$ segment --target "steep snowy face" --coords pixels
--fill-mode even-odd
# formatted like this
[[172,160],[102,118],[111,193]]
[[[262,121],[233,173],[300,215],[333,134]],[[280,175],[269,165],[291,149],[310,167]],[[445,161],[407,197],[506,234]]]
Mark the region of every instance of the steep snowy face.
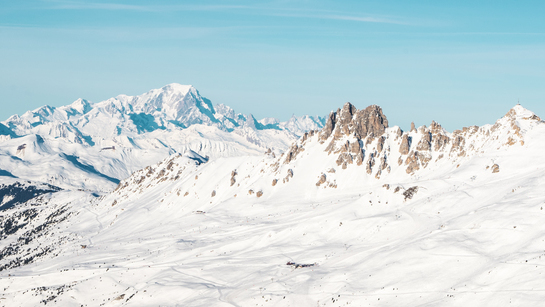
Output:
[[212,124],[218,122],[214,116],[215,111],[210,101],[200,95],[196,89],[190,85],[182,85],[173,83],[165,86],[160,89],[152,90],[142,95],[136,96],[129,96],[121,95],[115,98],[123,105],[126,104],[130,106],[131,111],[135,113],[141,113],[153,115],[160,117],[168,121],[175,121],[187,127],[193,124]]
[[15,137],[15,135],[11,129],[0,123],[0,142],[6,140],[10,139]]

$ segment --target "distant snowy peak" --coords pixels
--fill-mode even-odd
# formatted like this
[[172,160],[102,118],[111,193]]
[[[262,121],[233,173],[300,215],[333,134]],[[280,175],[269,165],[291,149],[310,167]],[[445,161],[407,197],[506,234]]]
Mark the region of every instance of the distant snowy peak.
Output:
[[193,124],[202,124],[200,123],[210,124],[217,121],[213,115],[215,111],[210,101],[200,95],[198,91],[191,85],[182,85],[173,83],[165,86],[159,89],[155,89],[138,96],[132,96],[120,95],[114,98],[123,104],[128,104],[130,110],[136,113],[141,113],[159,116],[171,121],[176,121],[186,126]]
[[[251,115],[238,114],[230,107],[220,104],[215,107],[192,86],[173,83],[137,96],[120,95],[95,104],[80,98],[69,105],[58,107],[44,106],[19,116],[13,115],[0,126],[0,158],[0,168],[19,178],[42,181],[65,187],[97,189],[101,186],[107,187],[115,180],[122,179],[132,172],[159,161],[172,154],[183,153],[192,150],[203,156],[214,158],[223,157],[261,155],[269,149],[278,154],[288,148],[290,144],[307,130],[319,127],[319,120],[313,121],[309,117],[293,118],[287,123],[263,124]],[[32,146],[27,139],[42,138],[44,146]],[[51,177],[52,172],[61,175]],[[55,165],[54,172],[48,168]],[[72,157],[83,158],[78,160]]]

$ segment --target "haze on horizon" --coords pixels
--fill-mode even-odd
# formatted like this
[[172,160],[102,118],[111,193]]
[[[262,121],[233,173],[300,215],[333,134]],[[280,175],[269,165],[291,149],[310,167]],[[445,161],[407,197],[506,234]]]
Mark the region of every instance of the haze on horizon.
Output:
[[381,105],[391,124],[407,129],[412,120],[418,126],[437,121],[450,131],[466,126],[493,123],[518,102],[541,117],[545,116],[545,24],[543,17],[545,3],[541,1],[512,2],[508,3],[459,1],[454,4],[394,1],[345,1],[341,3],[330,1],[204,1],[197,4],[181,4],[176,1],[48,1],[4,2],[0,7],[0,57],[3,63],[0,78],[0,120],[44,105],[59,106],[69,104],[80,97],[97,102],[122,94],[137,95],[173,82],[192,85],[215,104],[223,103],[244,114],[252,113],[256,118],[273,117],[285,120],[292,115],[325,115],[349,101],[359,108],[372,104]]

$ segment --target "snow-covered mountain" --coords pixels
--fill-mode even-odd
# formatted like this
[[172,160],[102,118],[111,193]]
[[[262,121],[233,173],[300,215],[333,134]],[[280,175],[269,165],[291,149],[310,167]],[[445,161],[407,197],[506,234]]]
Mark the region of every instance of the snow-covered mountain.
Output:
[[293,117],[286,123],[276,121],[262,124],[251,115],[236,114],[230,107],[220,104],[215,107],[191,85],[170,84],[162,88],[153,90],[138,96],[121,95],[95,104],[80,98],[70,105],[57,108],[45,106],[20,116],[14,115],[0,125],[0,168],[18,178],[40,181],[67,188],[74,187],[99,191],[106,191],[138,169],[155,163],[175,153],[182,153],[191,150],[208,157],[259,155],[269,149],[277,153],[286,149],[291,143],[308,130],[322,128],[324,121],[321,117]]
[[[545,231],[544,219],[545,124],[538,116],[518,105],[494,124],[448,132],[435,123],[406,131],[391,126],[379,106],[371,106],[358,111],[351,103],[330,114],[323,129],[308,131],[282,154],[269,153],[258,155],[208,158],[189,150],[182,154],[176,153],[156,164],[141,169],[119,183],[113,192],[99,195],[86,191],[62,190],[29,182],[22,186],[14,183],[18,179],[5,177],[3,199],[17,199],[9,193],[35,189],[37,196],[27,201],[13,202],[0,213],[0,287],[4,290],[0,304],[32,306],[42,304],[66,305],[269,306],[364,306],[436,306],[539,305],[545,298],[542,291]],[[274,121],[264,120],[261,125],[275,125]]]

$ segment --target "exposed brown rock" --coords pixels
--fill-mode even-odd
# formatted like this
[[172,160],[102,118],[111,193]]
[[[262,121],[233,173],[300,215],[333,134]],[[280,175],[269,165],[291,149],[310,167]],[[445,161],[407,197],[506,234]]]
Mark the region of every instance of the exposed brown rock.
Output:
[[435,121],[432,121],[431,125],[430,123],[430,129],[429,129],[431,134],[433,135],[442,134],[444,133],[444,130],[441,125],[435,122]]
[[403,133],[403,132],[398,126],[398,128],[396,132],[396,141],[397,139],[397,138],[402,137]]
[[361,139],[367,136],[377,137],[383,134],[388,126],[388,122],[380,107],[375,105],[371,105],[365,109],[357,111],[354,122],[355,126],[354,132],[355,132],[357,138]]
[[350,145],[349,148],[350,153],[356,154],[361,153],[362,149],[359,141],[358,141],[348,144]]
[[338,166],[342,166],[343,170],[347,168],[347,164],[351,164],[353,163],[353,159],[351,154],[347,153],[343,152],[345,153],[341,153],[336,161],[336,162]]
[[294,160],[300,152],[304,151],[304,148],[301,146],[303,145],[299,146],[297,144],[293,144],[286,153],[286,157],[284,161],[284,164],[287,164]]
[[248,192],[249,195],[252,195],[254,192],[251,188]]
[[377,152],[382,152],[382,150],[383,150],[386,138],[383,136],[382,136],[378,138],[377,147]]
[[431,154],[427,152],[417,152],[417,155],[418,159],[423,167],[424,168],[426,168],[431,160]]
[[418,186],[414,186],[408,189],[403,192],[404,198],[405,196],[404,200],[411,199],[418,191]]
[[381,156],[380,163],[380,170],[385,170],[388,166],[387,159],[387,155],[385,154]]
[[215,197],[216,196],[216,192],[214,189],[211,194],[211,197]]
[[492,167],[492,173],[498,173],[500,171],[499,166],[498,164],[494,164]]
[[[346,103],[341,110],[339,109],[335,112],[330,113],[325,126],[320,135],[320,140],[324,141],[332,135],[334,135],[332,142],[336,142],[342,135],[353,135],[359,140],[369,136],[374,138],[382,135],[388,126],[388,122],[380,107],[375,105],[370,106],[362,110],[357,110],[351,103]],[[328,153],[335,147],[331,143],[328,147]]]
[[535,115],[531,115],[533,116],[522,118],[525,120],[530,120],[541,121],[541,118],[534,114]]
[[326,175],[324,174],[322,174],[319,179],[317,183],[316,182],[316,186],[320,186],[322,184],[326,182]]
[[434,146],[434,150],[437,151],[443,150],[448,143],[450,142],[450,138],[448,136],[441,134],[434,134],[433,136],[433,140],[435,144]]
[[369,161],[368,161],[366,169],[367,169],[367,173],[370,174],[372,173],[372,170],[375,164],[375,160],[373,152],[371,155],[370,153]]
[[407,166],[406,172],[409,174],[413,174],[416,171],[420,169],[420,167],[418,161],[418,153],[413,151],[411,151],[408,156],[405,162],[405,166],[406,164]]
[[273,179],[272,184],[272,186],[276,186],[276,185],[278,181],[277,179]]
[[424,131],[421,139],[417,146],[416,150],[421,151],[430,151],[431,149],[431,144],[432,136],[430,132]]
[[411,127],[410,132],[416,132],[416,130],[414,122],[411,122]]
[[465,154],[464,148],[465,144],[465,139],[464,137],[460,135],[456,135],[453,140],[453,144],[451,149],[451,153],[456,152],[458,152],[458,156],[464,156]]
[[336,112],[331,112],[328,117],[326,121],[326,124],[322,130],[320,136],[319,135],[320,143],[322,143],[329,138],[335,128],[337,119],[337,114],[341,113],[339,108]]
[[402,155],[405,155],[409,153],[411,143],[411,139],[412,139],[408,134],[404,134],[402,139],[399,151]]
[[236,183],[236,179],[235,177],[237,174],[236,170],[233,170],[231,174],[230,185],[231,186],[232,186]]
[[288,169],[287,171],[287,175],[286,176],[283,180],[284,183],[289,182],[289,179],[293,177],[293,171],[292,169]]
[[263,192],[262,191],[258,191],[256,194],[257,197],[261,197],[263,194]]

